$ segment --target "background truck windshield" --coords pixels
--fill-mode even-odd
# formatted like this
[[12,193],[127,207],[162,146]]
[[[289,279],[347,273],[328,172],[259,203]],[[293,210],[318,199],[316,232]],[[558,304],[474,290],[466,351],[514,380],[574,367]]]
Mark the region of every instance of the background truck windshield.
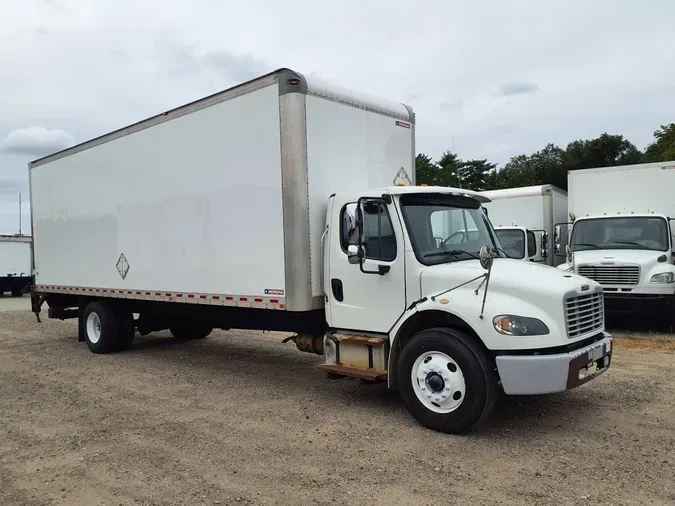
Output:
[[477,201],[469,198],[444,195],[423,194],[419,195],[405,195],[401,197],[401,204],[405,220],[416,256],[421,263],[428,265],[468,259],[477,256],[481,247],[487,245],[493,248],[498,247],[492,227]]
[[495,231],[504,252],[512,258],[517,259],[523,259],[525,256],[525,233],[523,230],[513,229],[496,229]]
[[602,218],[577,221],[574,225],[571,240],[571,250],[576,251],[596,249],[642,249],[662,251],[667,251],[669,247],[667,222],[663,218],[655,217],[618,217],[616,218]]

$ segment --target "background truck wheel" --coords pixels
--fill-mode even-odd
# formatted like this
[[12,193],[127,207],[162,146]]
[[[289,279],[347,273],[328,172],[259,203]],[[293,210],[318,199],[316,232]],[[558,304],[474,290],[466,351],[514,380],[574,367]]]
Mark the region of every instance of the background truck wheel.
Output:
[[101,354],[113,352],[118,348],[120,327],[117,316],[112,307],[104,302],[96,301],[88,304],[83,314],[83,327],[85,340],[90,350],[95,353]]
[[428,428],[451,434],[458,434],[469,430],[483,422],[493,409],[497,395],[497,386],[496,377],[490,359],[470,337],[458,330],[446,328],[424,330],[416,335],[405,345],[400,357],[398,371],[398,382],[403,403],[418,422]]
[[178,323],[174,323],[169,329],[172,335],[179,340],[186,340],[201,339],[207,337],[212,332],[213,328],[197,322],[191,321],[186,321]]
[[11,296],[14,297],[21,297],[23,294],[21,289],[14,289],[12,290],[11,291]]

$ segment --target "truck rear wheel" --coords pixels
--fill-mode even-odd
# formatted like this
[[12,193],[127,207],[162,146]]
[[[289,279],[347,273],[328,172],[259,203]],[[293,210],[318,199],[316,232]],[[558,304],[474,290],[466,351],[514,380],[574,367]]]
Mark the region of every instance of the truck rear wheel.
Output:
[[497,385],[495,373],[489,358],[471,338],[459,330],[447,328],[436,328],[419,332],[405,346],[400,357],[398,369],[398,381],[402,400],[415,419],[425,427],[447,433],[458,434],[472,429],[484,421],[493,409],[497,394]]
[[118,348],[120,332],[119,322],[116,313],[110,305],[101,301],[96,301],[88,304],[83,313],[83,327],[85,340],[90,350],[94,353],[101,354],[110,353]]
[[201,323],[193,321],[182,321],[173,324],[169,329],[172,335],[179,340],[188,340],[201,339],[207,337],[212,332],[213,328]]

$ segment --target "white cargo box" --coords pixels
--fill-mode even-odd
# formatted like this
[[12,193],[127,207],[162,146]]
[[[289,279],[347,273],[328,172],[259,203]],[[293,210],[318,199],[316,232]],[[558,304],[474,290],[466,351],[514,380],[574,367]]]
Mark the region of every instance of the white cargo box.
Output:
[[577,217],[625,214],[644,214],[654,212],[675,218],[675,200],[672,195],[675,187],[675,161],[652,163],[573,170],[568,172],[569,211]]
[[414,114],[408,106],[365,96],[318,83],[286,68],[36,161],[29,164],[36,292],[96,295],[127,298],[303,311],[322,307],[320,252],[328,197],[336,192],[414,183]]
[[31,273],[31,238],[26,236],[0,236],[0,277],[30,277]]

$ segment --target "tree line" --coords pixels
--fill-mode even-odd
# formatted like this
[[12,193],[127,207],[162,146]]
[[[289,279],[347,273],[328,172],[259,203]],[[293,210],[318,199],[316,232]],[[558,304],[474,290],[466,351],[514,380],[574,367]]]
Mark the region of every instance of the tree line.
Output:
[[573,141],[564,148],[549,143],[542,149],[530,155],[521,154],[513,157],[501,168],[485,159],[461,160],[456,153],[445,151],[437,162],[423,152],[416,156],[416,174],[417,184],[459,187],[478,191],[545,184],[552,184],[567,191],[567,171],[577,169],[675,160],[675,123],[662,126],[654,132],[654,141],[641,151],[622,135],[612,135],[605,133],[594,139]]

